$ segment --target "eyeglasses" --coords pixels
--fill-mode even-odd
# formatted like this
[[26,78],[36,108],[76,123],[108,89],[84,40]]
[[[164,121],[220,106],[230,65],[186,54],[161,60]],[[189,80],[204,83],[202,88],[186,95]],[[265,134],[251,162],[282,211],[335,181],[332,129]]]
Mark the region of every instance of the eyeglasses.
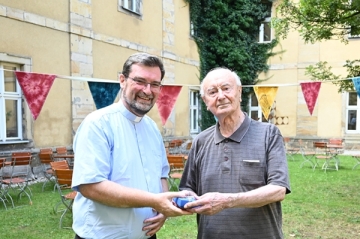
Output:
[[231,92],[233,88],[231,85],[227,84],[226,84],[224,85],[223,85],[219,87],[214,87],[207,89],[206,94],[210,97],[216,97],[219,93],[220,90],[223,93],[227,94]]
[[147,88],[148,85],[150,85],[150,89],[155,92],[156,92],[160,91],[161,87],[162,86],[160,82],[155,82],[149,83],[146,81],[138,78],[126,77],[128,78],[135,82],[136,84],[145,88]]

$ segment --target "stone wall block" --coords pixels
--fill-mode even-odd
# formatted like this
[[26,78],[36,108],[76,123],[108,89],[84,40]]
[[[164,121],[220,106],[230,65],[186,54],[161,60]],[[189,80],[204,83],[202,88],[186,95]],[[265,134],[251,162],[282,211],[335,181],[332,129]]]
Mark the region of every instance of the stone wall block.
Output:
[[79,1],[72,0],[74,1],[70,1],[70,11],[77,14],[82,16],[86,18],[92,18],[92,5],[91,5],[85,2]]
[[0,4],[0,16],[5,16],[7,15],[6,11],[7,13],[7,8],[5,6],[1,6]]
[[83,27],[89,29],[93,28],[92,27],[92,20],[89,18],[87,18],[76,13],[71,12],[70,15],[70,20],[72,24]]
[[17,9],[9,8],[8,6],[7,11],[7,16],[10,18],[17,19],[19,20],[24,21],[24,11]]
[[24,20],[31,23],[43,26],[47,25],[46,24],[46,22],[45,17],[40,16],[35,14],[25,12],[24,15]]
[[68,24],[61,22],[48,18],[46,18],[45,21],[45,26],[47,27],[61,31],[67,32],[69,31],[69,27]]

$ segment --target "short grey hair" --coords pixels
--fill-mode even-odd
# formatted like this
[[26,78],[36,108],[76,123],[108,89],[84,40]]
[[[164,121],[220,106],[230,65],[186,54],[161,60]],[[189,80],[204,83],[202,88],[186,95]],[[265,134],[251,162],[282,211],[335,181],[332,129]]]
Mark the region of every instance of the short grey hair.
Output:
[[201,83],[200,88],[200,95],[203,96],[204,96],[204,82],[206,78],[207,78],[209,74],[215,71],[220,70],[225,70],[229,71],[231,75],[232,75],[236,82],[237,86],[242,86],[240,77],[236,74],[236,72],[229,69],[225,67],[217,67],[209,71]]

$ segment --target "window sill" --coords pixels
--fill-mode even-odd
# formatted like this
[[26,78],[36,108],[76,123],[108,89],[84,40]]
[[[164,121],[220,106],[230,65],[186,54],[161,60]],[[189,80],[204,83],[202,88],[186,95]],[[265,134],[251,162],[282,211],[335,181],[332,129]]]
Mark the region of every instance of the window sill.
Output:
[[10,140],[8,141],[0,141],[0,145],[5,144],[25,144],[31,142],[28,140]]
[[137,12],[133,11],[130,9],[126,8],[122,6],[122,9],[126,11],[136,15],[140,17],[141,17],[141,14]]

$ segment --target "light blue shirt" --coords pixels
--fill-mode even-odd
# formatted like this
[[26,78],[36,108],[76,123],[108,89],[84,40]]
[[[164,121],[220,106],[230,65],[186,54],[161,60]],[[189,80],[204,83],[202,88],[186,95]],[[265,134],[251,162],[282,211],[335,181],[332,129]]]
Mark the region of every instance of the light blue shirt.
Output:
[[[127,110],[122,103],[116,103],[91,113],[87,116],[78,129],[74,141],[73,147],[75,155],[72,188],[77,191],[79,185],[99,182],[109,180],[124,186],[138,189],[153,193],[158,193],[162,192],[161,178],[168,178],[169,166],[162,137],[154,121],[147,116],[138,117]],[[118,238],[135,239],[148,238],[142,230],[144,220],[156,216],[157,213],[150,208],[115,208],[87,199],[78,192],[73,205],[73,229],[78,236],[85,238]]]

